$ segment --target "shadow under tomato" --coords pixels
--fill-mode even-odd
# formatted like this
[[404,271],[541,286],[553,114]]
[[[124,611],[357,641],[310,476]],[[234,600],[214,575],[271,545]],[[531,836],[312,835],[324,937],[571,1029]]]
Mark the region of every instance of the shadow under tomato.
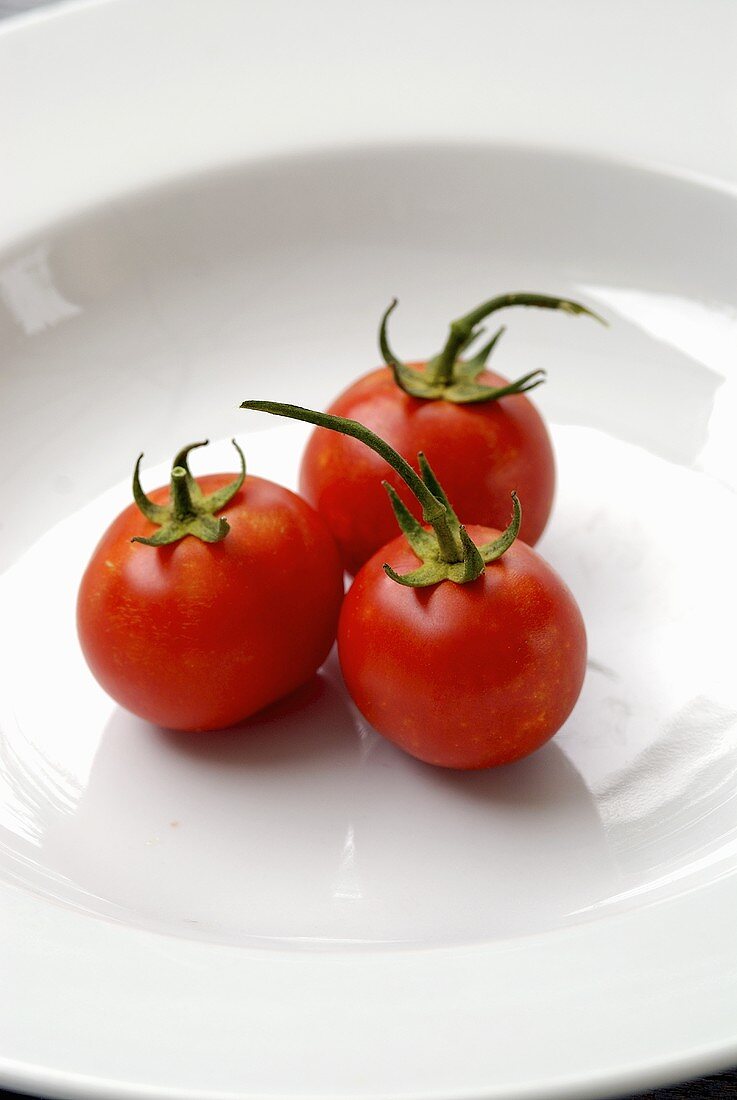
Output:
[[503,766],[482,770],[461,772],[424,765],[432,774],[432,781],[445,787],[461,800],[485,803],[547,813],[562,805],[577,805],[581,811],[598,819],[595,802],[581,775],[554,739],[526,757]]
[[321,894],[327,897],[343,843],[353,792],[350,777],[361,762],[361,742],[348,701],[328,668],[301,690],[238,727],[213,734],[179,734],[159,729],[117,708],[100,739],[89,774],[72,812],[50,817],[41,840],[40,858],[87,908],[182,934],[201,930],[211,938],[239,942],[250,935],[276,937],[301,934],[299,911],[314,908]]
[[328,759],[356,749],[358,740],[354,713],[340,680],[336,662],[331,659],[308,683],[242,722],[223,730],[202,732],[184,732],[149,726],[151,736],[173,753],[187,756],[203,764],[214,762],[244,768],[294,767],[307,760],[325,764]]
[[561,925],[575,909],[594,903],[609,889],[610,867],[604,834],[587,787],[559,747],[552,743],[525,761],[488,772],[452,773],[414,761],[366,726],[345,694],[334,658],[311,684],[241,726],[215,734],[177,734],[157,729],[118,709],[100,740],[88,779],[72,812],[51,819],[41,841],[41,859],[94,910],[183,935],[240,943],[257,938],[319,943],[444,943],[493,938]]
[[443,929],[453,928],[458,938],[494,938],[557,927],[619,890],[619,878],[594,798],[578,771],[554,741],[519,762],[486,771],[460,772],[436,768],[410,758],[385,741],[375,743],[371,755],[375,778],[380,775],[380,809],[375,783],[358,784],[352,804],[352,874],[364,898],[381,911],[381,922],[409,939],[414,935],[430,941],[442,938]]

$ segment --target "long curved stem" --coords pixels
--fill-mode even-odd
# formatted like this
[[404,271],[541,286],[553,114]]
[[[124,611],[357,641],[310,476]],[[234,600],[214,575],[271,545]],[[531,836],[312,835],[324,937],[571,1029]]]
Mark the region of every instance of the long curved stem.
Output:
[[446,507],[428,488],[410,464],[387,443],[365,426],[356,421],[284,403],[254,400],[242,402],[241,408],[282,416],[326,428],[357,439],[383,458],[400,476],[420,503],[424,522],[431,524],[437,535],[442,560],[451,563],[463,560],[463,549],[458,545],[448,522],[448,513]]
[[443,349],[436,361],[433,384],[450,385],[453,379],[455,362],[463,347],[471,335],[475,326],[491,314],[501,309],[513,306],[524,306],[560,310],[574,315],[586,314],[606,325],[606,321],[597,314],[576,302],[547,295],[523,292],[516,292],[495,297],[483,303],[467,314],[451,323],[449,336]]

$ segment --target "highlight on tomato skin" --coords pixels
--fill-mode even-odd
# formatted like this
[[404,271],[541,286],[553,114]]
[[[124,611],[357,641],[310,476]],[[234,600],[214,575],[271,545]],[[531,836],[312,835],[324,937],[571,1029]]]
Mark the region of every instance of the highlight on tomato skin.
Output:
[[133,503],[105,531],[84,573],[77,600],[78,637],[88,665],[100,684],[120,705],[154,724],[176,730],[205,731],[232,726],[309,681],[327,656],[334,642],[343,591],[343,570],[336,544],[323,521],[301,497],[268,480],[244,474],[213,474],[193,479],[187,463],[188,447],[173,460],[172,483],[144,496],[135,470]]
[[462,523],[425,454],[417,455],[418,472],[382,438],[358,421],[276,402],[246,401],[242,407],[300,420],[354,439],[372,451],[398,474],[417,501],[423,522],[418,521],[388,481],[385,487],[401,536],[379,550],[357,573],[342,606],[338,631],[338,652],[346,687],[360,711],[377,731],[412,755],[432,765],[465,770],[487,768],[515,761],[536,750],[558,731],[571,712],[580,694],[586,667],[586,631],[580,611],[568,587],[538,553],[519,539],[523,509],[515,492],[511,494],[511,519],[503,530]]
[[[525,507],[521,537],[532,546],[538,541],[548,522],[554,498],[556,476],[554,455],[548,429],[528,394],[545,380],[544,363],[512,382],[487,366],[492,355],[498,357],[503,327],[471,354],[470,345],[482,335],[481,321],[502,308],[523,306],[602,318],[572,300],[525,292],[501,295],[486,302],[452,324],[443,351],[428,360],[403,363],[389,345],[387,324],[397,300],[386,310],[379,330],[379,345],[386,365],[359,378],[329,405],[328,413],[357,421],[374,431],[410,462],[423,450],[463,521],[499,528],[506,523],[510,491],[516,490]],[[355,440],[317,427],[308,441],[300,469],[300,492],[323,516],[338,542],[347,571],[353,573],[395,534],[391,518],[386,509],[381,482],[385,477],[418,517],[417,504],[394,472],[387,473],[380,458]]]

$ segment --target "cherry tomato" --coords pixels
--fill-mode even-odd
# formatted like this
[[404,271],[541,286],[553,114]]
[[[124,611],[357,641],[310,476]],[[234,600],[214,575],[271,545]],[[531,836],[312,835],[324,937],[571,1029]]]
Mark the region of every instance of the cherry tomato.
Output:
[[[270,481],[250,476],[232,481],[233,475],[213,474],[194,480],[188,472],[186,447],[176,458],[171,487],[159,488],[146,499],[138,484],[137,498],[153,519],[146,519],[135,503],[123,511],[104,534],[83,576],[77,604],[78,634],[85,657],[98,682],[120,705],[155,724],[179,730],[212,730],[235,724],[308,681],[325,659],[333,643],[343,591],[342,565],[333,538],[318,514],[297,495]],[[187,500],[175,516],[175,498],[183,483]],[[141,536],[161,543],[148,546],[132,540]],[[220,518],[214,516],[222,499],[227,500]]]
[[[382,320],[380,343],[387,365],[358,379],[327,408],[330,414],[358,421],[375,432],[410,462],[419,450],[423,450],[463,521],[494,527],[505,525],[510,491],[516,490],[525,505],[521,536],[532,546],[544,531],[551,510],[555,486],[555,463],[550,437],[541,416],[525,394],[543,381],[544,371],[536,370],[513,383],[484,367],[503,329],[472,358],[461,360],[460,353],[479,333],[478,322],[494,310],[511,305],[530,305],[576,313],[590,313],[586,308],[568,300],[530,294],[514,294],[491,300],[451,326],[451,334],[442,353],[431,360],[403,365],[389,349],[385,325],[394,302]],[[346,567],[352,574],[380,547],[393,537],[395,530],[381,483],[385,477],[417,516],[417,505],[395,472],[387,473],[381,458],[353,439],[319,428],[311,435],[301,464],[300,491],[325,519],[340,547]]]
[[[579,608],[565,584],[536,552],[518,540],[472,583],[458,585],[446,580],[425,589],[397,585],[381,567],[387,561],[397,572],[414,569],[420,562],[403,537],[398,537],[372,557],[357,574],[343,604],[338,631],[339,658],[346,685],[360,711],[375,729],[407,752],[428,763],[456,769],[478,769],[507,763],[528,755],[550,739],[568,717],[580,693],[586,665],[586,634]],[[467,531],[476,544],[498,538],[498,531],[471,525]]]
[[[423,449],[461,517],[488,526],[503,526],[508,512],[510,491],[516,489],[524,503],[523,538],[533,545],[543,532],[552,507],[555,485],[555,464],[551,441],[543,420],[530,400],[520,394],[477,405],[428,401],[408,395],[396,385],[390,369],[375,370],[352,385],[329,406],[328,413],[365,423],[408,460]],[[340,547],[347,571],[354,573],[380,547],[394,538],[396,528],[381,481],[387,479],[417,516],[419,508],[396,473],[387,471],[381,458],[352,439],[318,427],[308,441],[300,468],[300,492],[323,517]],[[504,386],[502,377],[486,370],[481,377],[484,385]]]
[[[346,685],[355,703],[374,728],[409,753],[428,763],[455,769],[479,769],[510,762],[531,753],[556,733],[571,712],[583,684],[586,661],[586,634],[580,610],[566,585],[533,549],[517,539],[522,519],[520,501],[512,492],[513,518],[505,530],[462,524],[424,453],[417,455],[420,474],[382,438],[357,421],[273,402],[247,401],[243,407],[304,421],[355,439],[391,466],[414,496],[426,523],[422,526],[389,483],[385,483],[401,536],[379,550],[357,573],[341,609],[337,648]],[[353,506],[359,512],[364,501],[358,497]]]

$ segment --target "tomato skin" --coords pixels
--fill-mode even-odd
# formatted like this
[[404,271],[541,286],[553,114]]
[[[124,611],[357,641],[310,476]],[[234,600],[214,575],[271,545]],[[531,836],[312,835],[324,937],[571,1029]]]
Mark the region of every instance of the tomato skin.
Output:
[[[401,574],[417,567],[418,559],[401,536],[373,556],[358,573],[343,603],[338,630],[338,652],[346,685],[360,711],[374,728],[407,752],[428,763],[454,769],[480,769],[507,763],[528,755],[554,735],[573,709],[584,679],[587,649],[584,622],[573,596],[558,575],[533,550],[518,540],[474,582],[461,585],[446,581],[421,589],[406,588],[389,579],[381,567],[385,561]],[[468,530],[474,542],[481,544],[498,536],[498,531],[471,525]]]
[[[171,545],[156,548],[129,541],[133,535],[151,536],[155,528],[132,503],[109,527],[94,552],[80,586],[77,607],[78,634],[85,658],[101,686],[122,706],[159,726],[189,731],[221,729],[242,720],[308,681],[325,659],[333,643],[343,591],[343,575],[339,552],[324,522],[300,497],[269,481],[250,476],[221,513],[232,528],[221,542],[209,545],[190,535]],[[231,482],[232,474],[215,474],[196,479],[206,495]],[[170,490],[166,486],[149,495],[155,503],[166,503]]]
[[[551,441],[541,416],[526,396],[518,394],[479,404],[455,404],[442,400],[424,400],[407,395],[396,383],[389,368],[380,368],[357,380],[326,411],[360,422],[378,434],[414,466],[418,452],[423,450],[462,522],[504,529],[509,521],[511,490],[517,490],[523,509],[521,537],[531,546],[540,538],[551,511],[555,487],[555,464]],[[356,440],[318,427],[309,439],[301,464],[300,491],[326,520],[342,552],[346,568],[353,573],[396,534],[396,525],[381,482],[387,479],[418,518],[419,506],[397,474],[388,468],[383,459]],[[507,380],[487,370],[477,380],[495,387],[505,385]],[[422,369],[423,363],[407,364]]]

